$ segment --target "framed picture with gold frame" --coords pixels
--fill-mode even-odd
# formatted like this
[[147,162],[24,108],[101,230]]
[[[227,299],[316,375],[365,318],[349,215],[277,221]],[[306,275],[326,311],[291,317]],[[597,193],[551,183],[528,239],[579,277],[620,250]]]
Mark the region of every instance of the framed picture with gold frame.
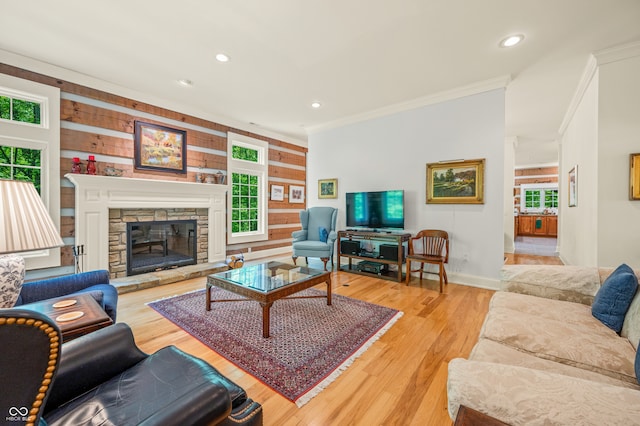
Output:
[[630,200],[640,200],[640,153],[634,153],[630,155]]
[[428,163],[426,170],[426,204],[484,204],[484,173],[485,159],[474,159],[472,160],[460,160],[432,163]]
[[319,179],[318,182],[318,199],[328,199],[337,198],[337,179]]

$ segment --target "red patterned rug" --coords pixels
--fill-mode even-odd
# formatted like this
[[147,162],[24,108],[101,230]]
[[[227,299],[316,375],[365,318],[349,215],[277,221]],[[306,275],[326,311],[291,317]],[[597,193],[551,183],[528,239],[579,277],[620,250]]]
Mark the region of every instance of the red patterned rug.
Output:
[[[150,303],[151,307],[202,342],[216,352],[299,406],[303,405],[325,388],[360,355],[404,314],[399,311],[339,295],[332,294],[332,306],[327,306],[325,298],[277,300],[271,308],[270,338],[262,338],[262,311],[258,302],[248,301],[215,303],[210,311],[205,311],[205,289]],[[214,299],[233,298],[239,297],[222,289],[212,288]],[[299,294],[323,294],[321,290],[309,289]]]

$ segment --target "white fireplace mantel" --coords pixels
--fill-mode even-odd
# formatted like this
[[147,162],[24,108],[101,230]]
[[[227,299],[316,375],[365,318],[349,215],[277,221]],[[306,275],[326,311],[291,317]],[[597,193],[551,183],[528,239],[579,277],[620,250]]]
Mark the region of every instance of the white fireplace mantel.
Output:
[[75,246],[84,245],[84,270],[109,269],[109,209],[126,208],[151,208],[155,209],[172,208],[208,208],[208,262],[223,261],[226,255],[225,208],[227,185],[169,181],[76,174],[65,175],[75,186]]

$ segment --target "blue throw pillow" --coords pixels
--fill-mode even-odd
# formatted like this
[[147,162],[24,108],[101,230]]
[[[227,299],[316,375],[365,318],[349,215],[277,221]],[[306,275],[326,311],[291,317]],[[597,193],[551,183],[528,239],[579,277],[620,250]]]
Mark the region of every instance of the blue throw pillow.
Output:
[[618,333],[621,331],[626,313],[632,301],[638,286],[638,281],[636,276],[632,269],[626,264],[622,264],[607,278],[596,295],[592,307],[592,315],[604,324]]
[[327,229],[323,227],[319,227],[319,237],[320,241],[326,243],[328,240],[328,233]]

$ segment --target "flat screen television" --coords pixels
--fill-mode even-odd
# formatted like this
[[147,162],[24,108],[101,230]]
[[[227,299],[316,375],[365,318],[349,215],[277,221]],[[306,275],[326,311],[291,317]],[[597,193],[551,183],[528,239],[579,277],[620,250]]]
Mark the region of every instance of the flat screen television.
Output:
[[404,229],[404,190],[392,190],[390,191],[360,192],[346,193],[346,221],[347,227],[359,227],[377,230],[378,229]]

